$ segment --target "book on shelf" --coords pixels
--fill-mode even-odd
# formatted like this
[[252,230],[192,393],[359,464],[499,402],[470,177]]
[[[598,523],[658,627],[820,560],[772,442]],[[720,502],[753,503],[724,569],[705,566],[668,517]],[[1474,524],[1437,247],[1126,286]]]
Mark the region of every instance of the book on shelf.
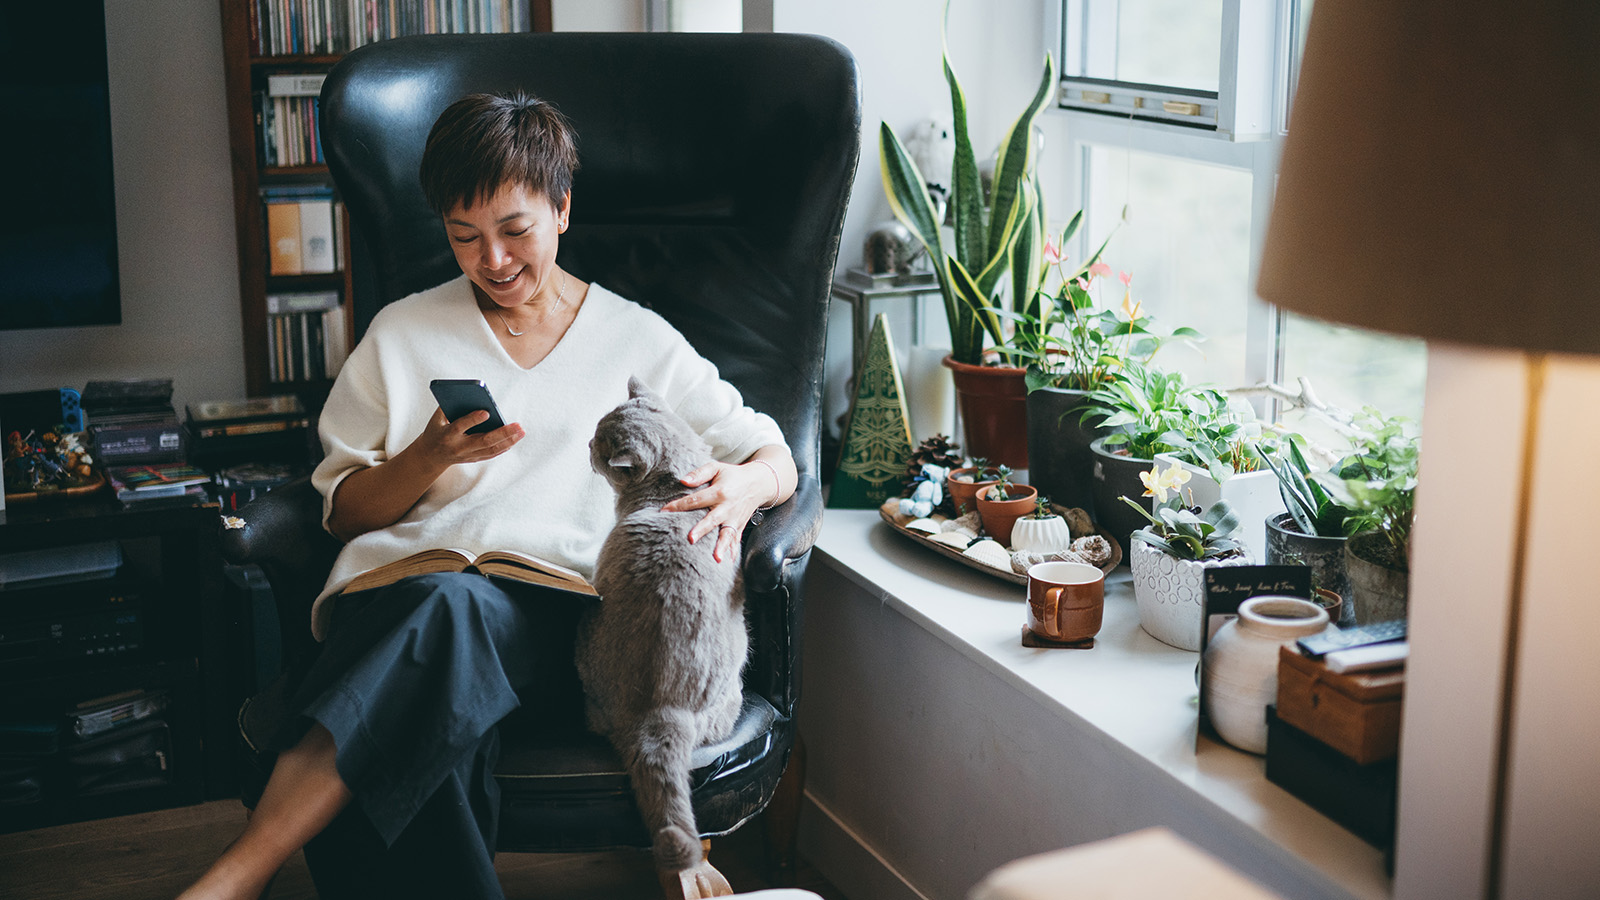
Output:
[[309,427],[311,420],[299,398],[293,395],[276,395],[231,401],[213,401],[191,404],[187,407],[188,423],[192,436],[197,440],[271,433]]
[[547,586],[579,594],[598,596],[594,587],[578,573],[568,568],[515,551],[503,550],[486,552],[475,557],[464,550],[442,548],[422,551],[359,575],[344,587],[345,593],[385,586],[406,577],[437,572],[468,572]]
[[289,382],[336,377],[348,354],[345,314],[338,291],[321,291],[273,294],[267,295],[269,379],[275,382]]
[[335,234],[338,230],[335,218],[336,206],[332,189],[325,185],[292,185],[261,188],[267,224],[269,275],[325,274],[337,271],[340,262]]
[[250,33],[258,56],[296,54],[341,54],[373,41],[413,34],[434,33],[492,33],[529,30],[528,0],[348,0],[339,3],[326,0],[250,0]]
[[211,480],[207,473],[187,463],[160,464],[107,467],[106,473],[118,499],[125,503],[143,500],[203,494],[203,485]]

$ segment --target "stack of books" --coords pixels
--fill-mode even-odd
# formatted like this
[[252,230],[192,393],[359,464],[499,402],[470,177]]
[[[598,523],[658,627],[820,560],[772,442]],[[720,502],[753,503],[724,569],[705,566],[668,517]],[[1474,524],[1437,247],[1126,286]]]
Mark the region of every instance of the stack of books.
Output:
[[106,467],[107,476],[118,499],[126,506],[174,498],[203,499],[211,479],[206,472],[185,462],[113,467]]
[[[235,400],[211,401],[190,404],[187,409],[187,424],[191,437],[191,461],[196,465],[217,474],[231,468],[252,464],[270,464],[284,466],[297,473],[310,467],[313,446],[312,419],[297,396],[291,394]],[[227,487],[219,476],[218,484]]]

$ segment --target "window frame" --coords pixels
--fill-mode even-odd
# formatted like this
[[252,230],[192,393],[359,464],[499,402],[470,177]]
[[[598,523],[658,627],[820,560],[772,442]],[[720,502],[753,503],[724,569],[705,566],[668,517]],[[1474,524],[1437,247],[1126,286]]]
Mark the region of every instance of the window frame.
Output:
[[[1251,178],[1251,226],[1248,258],[1250,287],[1245,298],[1246,384],[1282,380],[1284,365],[1282,341],[1284,313],[1260,297],[1254,288],[1272,204],[1290,96],[1294,15],[1301,0],[1225,0],[1218,91],[1215,96],[1218,121],[1210,127],[1132,112],[1110,113],[1110,104],[1087,105],[1069,100],[1068,93],[1104,85],[1104,80],[1063,76],[1057,104],[1048,114],[1066,118],[1072,208],[1086,210],[1076,253],[1087,254],[1088,235],[1107,233],[1109,224],[1085,207],[1090,191],[1090,148],[1095,145],[1247,171]],[[1062,0],[1048,5],[1046,33],[1063,53],[1063,72],[1072,71],[1067,56],[1075,42],[1082,48],[1090,36],[1070,31],[1070,22],[1083,20],[1095,8],[1110,9],[1117,0]],[[1205,95],[1209,93],[1123,82],[1110,84],[1130,96],[1145,88],[1152,95]],[[1276,415],[1277,409],[1261,408],[1262,415]]]

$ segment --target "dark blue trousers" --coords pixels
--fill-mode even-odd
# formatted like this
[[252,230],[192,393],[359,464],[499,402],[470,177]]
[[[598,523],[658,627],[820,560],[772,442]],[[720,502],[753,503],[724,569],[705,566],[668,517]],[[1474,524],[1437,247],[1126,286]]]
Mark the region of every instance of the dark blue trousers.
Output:
[[520,691],[580,691],[572,661],[574,628],[582,607],[564,593],[460,572],[411,577],[386,587],[336,598],[328,640],[295,694],[291,707],[301,713],[276,736],[276,748],[291,746],[317,721],[335,738],[338,773],[355,796],[350,806],[304,850],[321,898],[502,898],[493,864],[500,796],[492,775],[499,748],[497,723],[521,704]]

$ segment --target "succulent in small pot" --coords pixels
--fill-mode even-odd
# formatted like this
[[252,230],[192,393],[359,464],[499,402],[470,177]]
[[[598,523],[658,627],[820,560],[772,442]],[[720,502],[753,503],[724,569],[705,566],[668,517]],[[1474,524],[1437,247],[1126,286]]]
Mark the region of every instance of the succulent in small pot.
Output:
[[1227,502],[1219,500],[1201,514],[1183,505],[1182,486],[1191,476],[1180,464],[1161,470],[1158,466],[1140,475],[1153,501],[1153,514],[1126,497],[1121,498],[1151,523],[1132,534],[1130,561],[1141,628],[1158,640],[1181,649],[1199,651],[1204,605],[1204,570],[1212,566],[1248,565],[1254,560],[1246,547],[1233,537],[1240,524]]
[[995,483],[1000,478],[1000,467],[991,466],[986,458],[974,457],[968,460],[968,465],[949,472],[945,481],[945,490],[949,497],[956,517],[976,509],[976,496],[984,488]]
[[985,531],[1002,545],[1009,547],[1015,522],[1033,509],[1037,490],[1025,484],[1016,484],[1011,481],[1012,472],[1009,467],[1001,466],[996,482],[984,488],[977,494],[977,509]]
[[1012,532],[1010,546],[1015,551],[1024,551],[1048,555],[1070,548],[1072,538],[1069,527],[1064,518],[1053,511],[1048,497],[1036,496],[1034,512],[1015,521]]

